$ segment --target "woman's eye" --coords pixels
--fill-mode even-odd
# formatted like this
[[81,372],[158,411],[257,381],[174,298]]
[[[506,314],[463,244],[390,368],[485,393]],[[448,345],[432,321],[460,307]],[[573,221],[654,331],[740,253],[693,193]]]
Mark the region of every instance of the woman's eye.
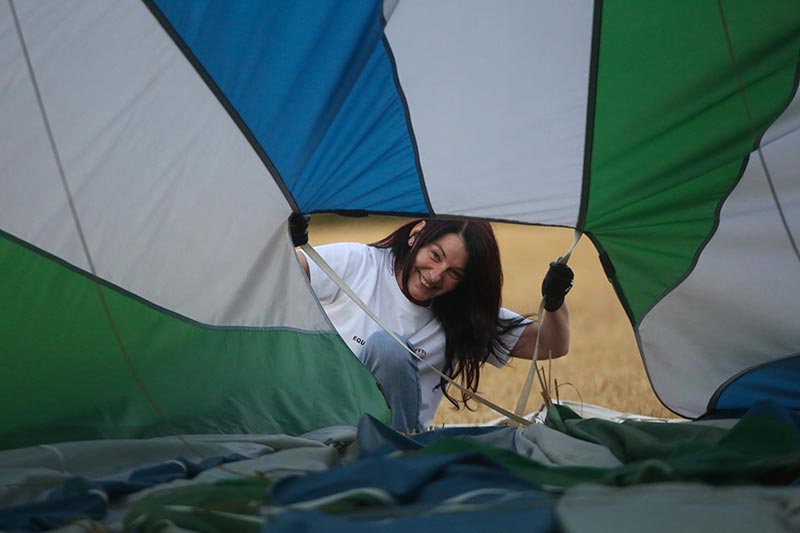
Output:
[[454,280],[459,281],[462,279],[463,275],[462,273],[455,271],[451,271],[448,271],[450,275]]
[[437,261],[439,261],[440,257],[438,253],[435,250],[431,252],[432,258]]

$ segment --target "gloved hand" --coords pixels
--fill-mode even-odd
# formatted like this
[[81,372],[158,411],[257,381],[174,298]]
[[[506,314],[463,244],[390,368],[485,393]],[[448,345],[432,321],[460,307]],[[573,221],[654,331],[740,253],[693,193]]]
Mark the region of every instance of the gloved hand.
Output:
[[294,245],[296,247],[306,244],[308,241],[308,226],[311,216],[298,213],[291,213],[289,220],[289,225],[291,237]]
[[555,262],[551,262],[549,270],[544,279],[542,285],[542,294],[544,298],[544,307],[546,311],[552,312],[558,310],[563,304],[566,295],[573,286],[574,274],[571,268],[566,264],[562,264]]

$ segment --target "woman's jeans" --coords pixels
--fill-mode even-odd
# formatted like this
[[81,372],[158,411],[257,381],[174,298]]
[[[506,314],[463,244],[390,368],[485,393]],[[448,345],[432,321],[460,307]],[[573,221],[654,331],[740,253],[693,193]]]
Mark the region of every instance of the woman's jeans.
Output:
[[[392,420],[391,427],[396,430],[402,432],[420,431],[419,420],[421,397],[417,363],[417,359],[401,346],[387,333],[382,330],[371,335],[362,349],[360,358],[376,379],[392,411]],[[401,337],[413,351],[414,347],[408,340]]]

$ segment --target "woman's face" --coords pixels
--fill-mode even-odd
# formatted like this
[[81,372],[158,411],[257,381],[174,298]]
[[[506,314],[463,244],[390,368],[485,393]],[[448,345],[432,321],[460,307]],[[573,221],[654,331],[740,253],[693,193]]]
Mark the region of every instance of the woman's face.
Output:
[[[459,234],[449,233],[422,247],[418,251],[413,265],[409,274],[407,286],[408,292],[415,300],[425,302],[454,290],[464,277],[468,260],[468,253],[463,239]],[[402,287],[402,272],[397,272],[398,282]],[[412,232],[412,239],[416,234]]]

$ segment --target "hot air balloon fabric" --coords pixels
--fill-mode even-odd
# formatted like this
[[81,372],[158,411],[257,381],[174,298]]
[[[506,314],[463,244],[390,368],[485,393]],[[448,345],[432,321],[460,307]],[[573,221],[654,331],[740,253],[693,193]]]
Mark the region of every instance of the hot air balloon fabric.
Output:
[[209,0],[147,0],[58,2],[9,0],[0,4],[0,314],[1,449],[65,441],[139,438],[180,434],[307,434],[325,427],[357,425],[364,412],[385,423],[390,413],[373,378],[343,344],[315,298],[295,257],[286,223],[292,212],[458,217],[575,228],[592,240],[632,324],[653,389],[668,409],[691,419],[716,411],[741,413],[766,400],[783,409],[800,409],[800,253],[800,97],[798,93],[800,10],[794,0],[710,2],[402,0],[225,2]]

